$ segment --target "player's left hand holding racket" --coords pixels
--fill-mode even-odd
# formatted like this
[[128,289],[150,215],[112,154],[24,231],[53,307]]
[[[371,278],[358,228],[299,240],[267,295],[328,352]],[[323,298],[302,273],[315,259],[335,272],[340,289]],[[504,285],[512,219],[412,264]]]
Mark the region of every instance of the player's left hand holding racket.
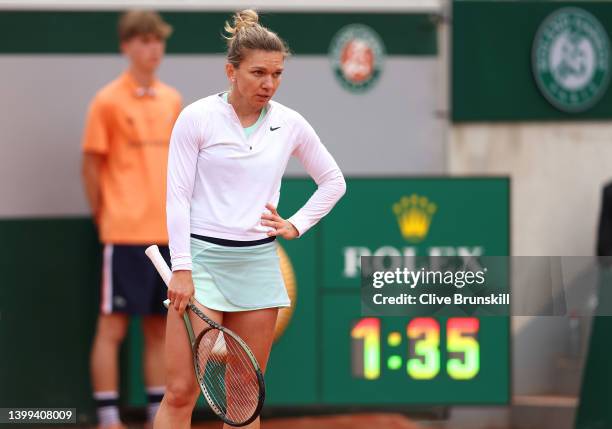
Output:
[[[265,397],[265,386],[262,372],[254,355],[245,342],[233,332],[210,319],[196,306],[190,302],[186,308],[210,326],[195,336],[188,316],[185,312],[183,317],[189,336],[193,353],[196,378],[206,400],[213,411],[226,423],[232,426],[244,426],[255,420],[261,411]],[[172,274],[157,246],[150,246],[145,252],[168,287]],[[168,307],[170,301],[166,300],[164,304]]]

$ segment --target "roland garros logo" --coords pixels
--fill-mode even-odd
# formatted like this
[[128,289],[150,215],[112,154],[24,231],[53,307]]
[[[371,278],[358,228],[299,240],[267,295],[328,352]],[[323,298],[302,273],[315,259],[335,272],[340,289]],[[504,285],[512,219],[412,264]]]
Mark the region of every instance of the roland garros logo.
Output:
[[540,26],[534,40],[532,54],[532,63],[535,80],[544,97],[555,107],[566,112],[580,112],[589,109],[604,95],[608,86],[610,64],[609,39],[605,29],[591,13],[579,8],[568,7],[557,10],[547,17]]
[[352,24],[342,28],[333,38],[330,47],[330,53],[334,74],[343,87],[354,92],[363,92],[371,87],[380,78],[385,51],[382,40],[374,30],[367,26],[360,24]]

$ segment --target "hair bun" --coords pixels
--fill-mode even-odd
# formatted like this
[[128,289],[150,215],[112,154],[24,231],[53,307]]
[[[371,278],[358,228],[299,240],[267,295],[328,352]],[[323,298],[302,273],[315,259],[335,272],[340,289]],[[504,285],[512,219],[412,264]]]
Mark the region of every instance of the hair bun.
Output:
[[249,51],[258,50],[269,52],[277,52],[282,53],[284,60],[289,54],[289,50],[285,42],[275,33],[263,26],[259,22],[259,14],[254,10],[250,9],[246,9],[233,14],[232,24],[226,21],[224,29],[226,33],[221,36],[226,39],[228,49],[227,54],[228,63],[232,64],[237,69]]
[[233,17],[233,25],[231,25],[226,21],[224,30],[233,37],[240,31],[247,28],[259,25],[259,16],[255,10],[250,9],[246,9],[235,13]]

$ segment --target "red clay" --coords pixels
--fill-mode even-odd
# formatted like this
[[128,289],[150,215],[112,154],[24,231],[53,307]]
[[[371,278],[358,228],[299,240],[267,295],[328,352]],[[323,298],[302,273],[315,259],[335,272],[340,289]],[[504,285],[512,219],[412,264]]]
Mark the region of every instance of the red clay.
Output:
[[[262,422],[262,429],[419,429],[420,427],[404,416],[397,414],[357,414],[355,415],[344,415],[312,417],[286,418],[267,419]],[[210,422],[195,425],[192,429],[222,429],[222,424],[215,422]]]

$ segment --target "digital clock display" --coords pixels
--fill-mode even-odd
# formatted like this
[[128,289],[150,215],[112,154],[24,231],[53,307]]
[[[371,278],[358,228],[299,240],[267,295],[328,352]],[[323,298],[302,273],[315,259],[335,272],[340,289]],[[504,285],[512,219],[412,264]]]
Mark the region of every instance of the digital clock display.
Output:
[[[433,318],[414,318],[406,324],[404,332],[394,331],[385,334],[381,332],[381,321],[377,318],[370,317],[357,320],[351,330],[351,362],[353,377],[375,380],[381,376],[381,365],[392,371],[404,374],[413,380],[432,380],[444,370],[450,378],[456,380],[470,380],[477,376],[480,369],[480,349],[478,340],[479,322],[478,318],[449,318],[446,323],[446,341],[442,342],[439,322]],[[388,348],[392,354],[382,357],[381,341],[386,341]],[[447,359],[445,364],[441,362],[441,347],[446,347]]]
[[444,404],[504,404],[509,400],[509,355],[508,351],[509,325],[507,317],[363,317],[360,313],[360,296],[339,292],[329,292],[323,301],[322,386],[323,402],[334,404],[377,404],[382,405],[421,404],[427,405]]

